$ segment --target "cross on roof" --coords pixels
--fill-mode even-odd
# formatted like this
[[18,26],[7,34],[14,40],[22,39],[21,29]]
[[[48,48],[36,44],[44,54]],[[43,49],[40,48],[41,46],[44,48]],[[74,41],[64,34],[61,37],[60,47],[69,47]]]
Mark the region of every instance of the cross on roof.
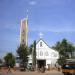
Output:
[[39,34],[40,39],[41,38],[43,37],[43,33],[41,31]]

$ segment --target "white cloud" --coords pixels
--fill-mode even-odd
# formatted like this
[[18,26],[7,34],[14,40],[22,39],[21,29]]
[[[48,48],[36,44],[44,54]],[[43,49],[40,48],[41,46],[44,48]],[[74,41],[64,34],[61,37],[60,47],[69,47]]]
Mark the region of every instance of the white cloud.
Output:
[[41,38],[42,38],[44,34],[41,32],[39,34],[40,39]]
[[66,27],[62,27],[64,28],[60,27],[59,28],[55,27],[57,28],[53,27],[55,28],[49,27],[48,27],[42,26],[44,27],[33,28],[28,31],[32,31],[45,32],[75,32],[75,29],[74,28]]
[[1,27],[1,28],[11,30],[15,30],[19,28],[17,24],[3,24]]
[[30,0],[29,5],[34,6],[32,5],[36,5],[36,1],[31,1]]

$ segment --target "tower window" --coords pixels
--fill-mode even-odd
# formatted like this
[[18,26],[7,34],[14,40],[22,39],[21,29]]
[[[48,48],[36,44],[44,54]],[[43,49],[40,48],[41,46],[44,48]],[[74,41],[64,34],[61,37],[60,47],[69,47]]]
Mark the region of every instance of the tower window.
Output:
[[23,33],[25,33],[25,30],[23,30]]
[[24,44],[24,39],[22,41]]

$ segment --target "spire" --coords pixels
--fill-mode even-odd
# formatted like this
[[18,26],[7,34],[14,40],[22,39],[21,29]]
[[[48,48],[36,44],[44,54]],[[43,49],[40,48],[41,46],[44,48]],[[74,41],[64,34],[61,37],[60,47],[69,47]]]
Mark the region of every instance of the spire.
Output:
[[27,8],[26,13],[26,17],[28,20],[28,14],[29,10]]

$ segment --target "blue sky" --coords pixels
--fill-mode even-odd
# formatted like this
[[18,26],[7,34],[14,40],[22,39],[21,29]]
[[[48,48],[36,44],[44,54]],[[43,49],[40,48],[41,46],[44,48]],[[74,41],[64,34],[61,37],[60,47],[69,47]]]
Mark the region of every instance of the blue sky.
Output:
[[[61,41],[64,37],[65,38],[69,41],[73,43],[75,46],[75,37],[74,39],[75,35],[75,0],[0,0],[0,57],[4,56],[7,52],[13,52],[13,54],[16,54],[16,50],[19,45],[20,40],[19,42],[20,26],[20,20],[26,17],[27,13],[28,15],[28,31],[29,29],[28,36],[28,41],[29,45],[35,40],[39,40],[39,34],[41,33],[43,34],[43,38],[50,47],[54,45],[57,41]],[[28,14],[27,12],[28,9]]]

